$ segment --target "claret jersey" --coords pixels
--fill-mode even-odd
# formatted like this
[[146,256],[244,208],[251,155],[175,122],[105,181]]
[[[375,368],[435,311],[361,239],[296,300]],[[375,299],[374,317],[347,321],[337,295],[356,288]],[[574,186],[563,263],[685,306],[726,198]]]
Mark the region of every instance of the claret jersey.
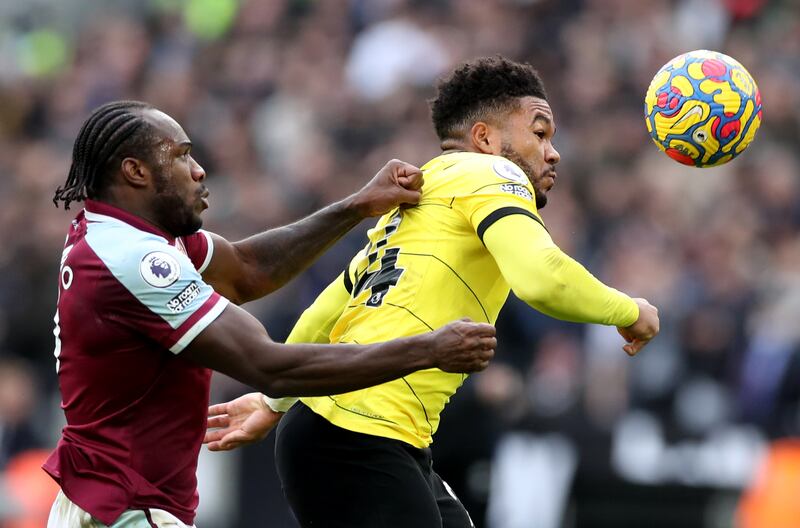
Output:
[[195,475],[198,452],[205,432],[211,371],[181,357],[180,352],[226,308],[228,302],[203,281],[200,274],[211,260],[213,249],[210,235],[203,231],[175,240],[140,218],[104,203],[87,200],[85,208],[72,222],[61,259],[55,327],[55,354],[66,424],[57,447],[44,466],[70,500],[109,526],[124,510],[145,507],[165,509],[191,526],[198,501]]

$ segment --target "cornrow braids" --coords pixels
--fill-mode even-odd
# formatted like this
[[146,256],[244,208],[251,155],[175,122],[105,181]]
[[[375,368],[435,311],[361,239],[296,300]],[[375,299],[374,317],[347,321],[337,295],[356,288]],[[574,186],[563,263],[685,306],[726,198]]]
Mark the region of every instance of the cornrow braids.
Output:
[[153,144],[152,134],[153,128],[142,115],[143,110],[154,108],[150,104],[138,101],[116,101],[101,106],[94,110],[81,128],[73,147],[72,162],[66,182],[55,191],[53,201],[57,208],[59,201],[64,202],[64,208],[68,209],[71,202],[96,197],[108,182],[108,175],[116,162],[121,162],[122,156],[130,155],[150,159],[149,147]]
[[462,64],[449,75],[438,83],[436,97],[429,102],[431,107],[433,124],[439,139],[460,138],[476,120],[487,120],[518,107],[520,97],[531,96],[547,100],[543,83],[538,73],[530,64],[515,62],[498,55],[493,57],[484,57]]

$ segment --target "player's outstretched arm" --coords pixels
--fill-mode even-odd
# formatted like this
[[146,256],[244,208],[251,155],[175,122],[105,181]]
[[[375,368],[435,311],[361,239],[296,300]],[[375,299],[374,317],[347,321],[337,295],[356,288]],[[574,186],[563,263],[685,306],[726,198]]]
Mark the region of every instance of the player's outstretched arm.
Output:
[[494,326],[466,321],[456,321],[432,332],[369,345],[354,345],[280,344],[271,340],[263,326],[249,313],[234,305],[228,305],[218,318],[201,332],[182,352],[187,358],[207,367],[224,373],[273,397],[290,396],[313,396],[342,393],[386,382],[421,369],[436,368],[450,372],[472,372],[484,369],[493,356],[496,343]]
[[494,257],[504,276],[518,297],[543,313],[564,320],[617,326],[621,334],[628,343],[622,347],[630,356],[638,353],[659,331],[657,310],[644,299],[634,299],[602,283],[580,264],[561,251],[552,240],[543,226],[527,216],[519,214],[507,216],[498,220],[485,231],[483,241]]
[[310,265],[335,242],[365,218],[383,214],[402,204],[417,204],[421,198],[420,190],[423,182],[421,173],[417,167],[398,160],[390,160],[361,190],[341,201],[333,204],[295,223],[256,234],[239,242],[231,243],[213,234],[214,252],[211,262],[202,277],[218,292],[237,304],[259,298],[279,288]]

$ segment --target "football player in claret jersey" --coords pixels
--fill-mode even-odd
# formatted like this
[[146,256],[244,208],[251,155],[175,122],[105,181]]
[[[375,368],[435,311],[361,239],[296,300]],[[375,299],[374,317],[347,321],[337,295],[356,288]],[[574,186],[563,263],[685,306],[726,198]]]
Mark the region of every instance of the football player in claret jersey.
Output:
[[72,167],[65,185],[56,191],[54,202],[86,201],[72,222],[61,258],[55,331],[57,372],[67,424],[56,449],[43,467],[62,487],[51,511],[49,528],[192,526],[198,501],[195,471],[206,424],[211,367],[269,393],[317,395],[355,390],[435,366],[454,373],[484,369],[495,348],[494,329],[490,324],[458,321],[436,332],[365,346],[284,345],[272,342],[260,322],[234,304],[266,295],[310,264],[321,252],[365,216],[374,216],[419,199],[420,171],[409,165],[392,160],[359,192],[285,228],[277,228],[234,243],[200,229],[202,213],[209,205],[204,171],[191,155],[191,143],[182,128],[167,115],[141,102],[115,102],[96,109],[82,127],[74,146]]
[[[367,245],[304,313],[288,339],[292,342],[368,343],[437,328],[451,318],[464,316],[493,324],[510,291],[539,311],[559,319],[616,326],[626,341],[622,348],[632,356],[659,332],[658,311],[644,299],[634,299],[604,284],[555,246],[539,213],[557,179],[556,166],[561,158],[551,142],[557,126],[540,78],[531,66],[496,57],[466,62],[440,83],[431,109],[443,153],[424,165],[423,197],[416,208],[390,210],[370,232]],[[429,447],[444,407],[467,376],[434,369],[423,370],[368,389],[317,397],[273,401],[251,394],[211,408],[209,424],[220,428],[206,433],[211,450],[228,449],[260,439],[288,408],[279,424],[276,442],[276,463],[286,497],[302,526],[413,528],[472,526],[467,512],[432,467]]]

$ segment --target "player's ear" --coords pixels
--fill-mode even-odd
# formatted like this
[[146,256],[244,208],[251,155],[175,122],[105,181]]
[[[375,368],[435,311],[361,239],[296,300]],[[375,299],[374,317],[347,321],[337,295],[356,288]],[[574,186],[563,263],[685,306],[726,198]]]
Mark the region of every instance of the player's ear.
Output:
[[476,150],[482,153],[488,154],[499,155],[502,147],[501,139],[498,131],[493,127],[482,121],[475,122],[470,131],[470,139]]
[[128,184],[134,187],[141,188],[147,186],[152,176],[150,171],[146,164],[140,159],[131,157],[127,157],[122,160],[121,167],[121,174],[124,181]]

